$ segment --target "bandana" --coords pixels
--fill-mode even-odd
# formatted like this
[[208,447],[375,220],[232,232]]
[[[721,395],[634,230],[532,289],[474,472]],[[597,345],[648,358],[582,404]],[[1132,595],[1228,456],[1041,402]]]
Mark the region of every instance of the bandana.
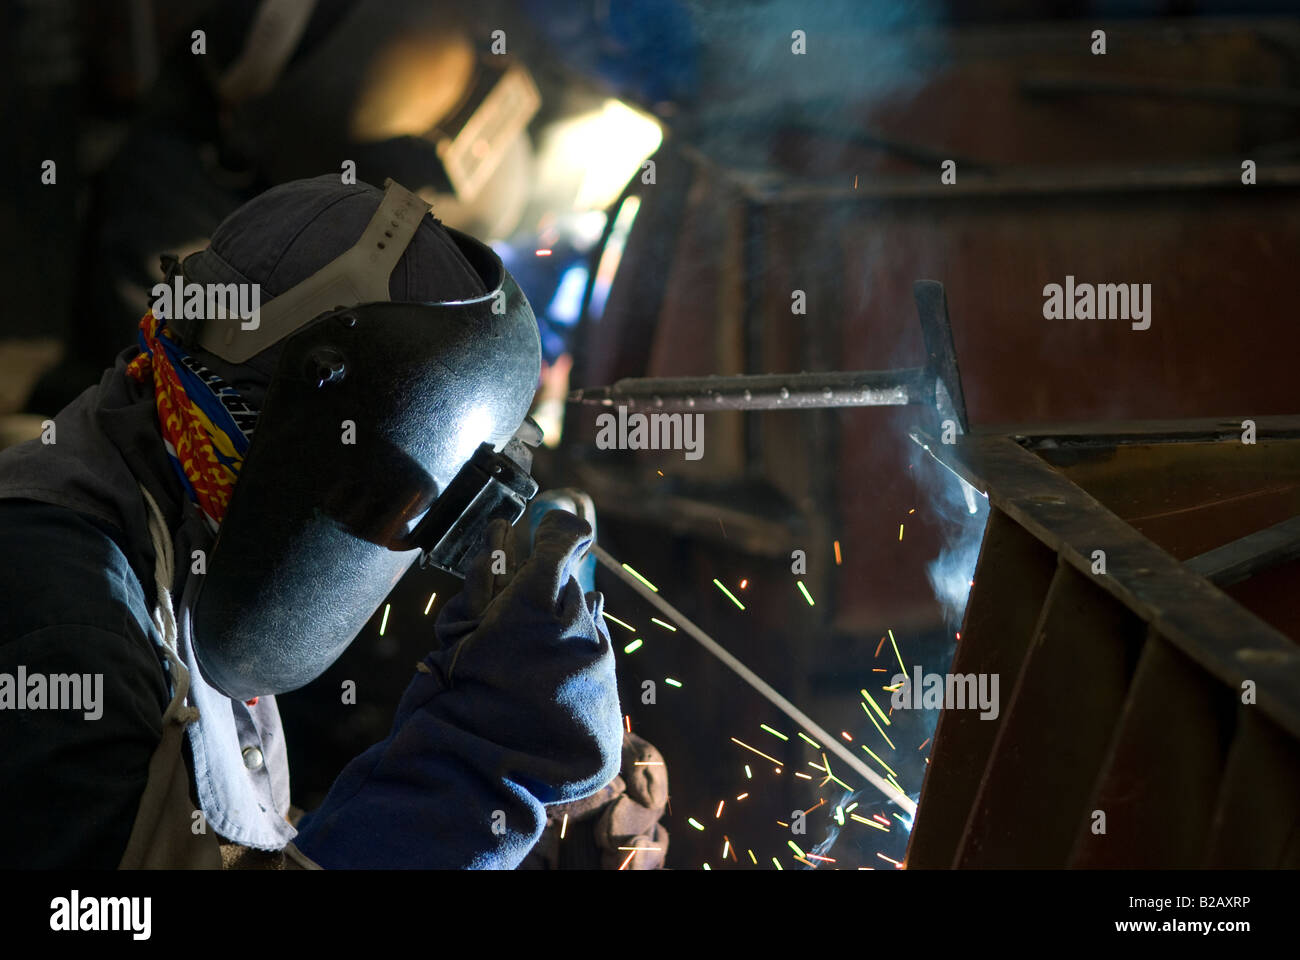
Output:
[[188,498],[199,507],[213,532],[222,522],[255,426],[257,413],[235,389],[185,351],[169,337],[170,330],[149,311],[141,320],[138,338],[142,352],[125,368],[128,375],[142,383],[152,374],[159,423],[167,452]]

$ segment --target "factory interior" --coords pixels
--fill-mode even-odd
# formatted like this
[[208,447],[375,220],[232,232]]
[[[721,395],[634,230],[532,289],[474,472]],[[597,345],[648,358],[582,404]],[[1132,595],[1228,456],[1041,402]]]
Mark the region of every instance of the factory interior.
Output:
[[[1300,20],[1286,3],[1207,0],[829,0],[585,2],[9,0],[5,44],[6,193],[0,203],[7,307],[0,322],[0,446],[30,441],[133,343],[163,256],[200,252],[224,217],[275,184],[337,172],[380,187],[391,177],[429,203],[436,219],[491,246],[527,297],[538,324],[542,368],[530,414],[544,433],[531,466],[540,491],[579,490],[594,508],[597,569],[626,733],[642,750],[619,784],[663,800],[631,814],[588,802],[550,807],[544,836],[518,869],[696,870],[1263,869],[1300,868],[1300,327],[1289,314],[1300,229]],[[296,807],[314,809],[348,761],[388,735],[396,706],[461,579],[415,563],[338,659],[308,685],[278,695]],[[268,8],[300,14],[272,68],[248,69],[255,24]],[[57,184],[41,181],[48,158],[58,158]]]

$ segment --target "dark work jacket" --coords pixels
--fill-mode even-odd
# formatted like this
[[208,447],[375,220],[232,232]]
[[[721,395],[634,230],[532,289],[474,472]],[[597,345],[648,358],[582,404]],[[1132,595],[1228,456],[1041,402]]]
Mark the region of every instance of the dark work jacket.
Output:
[[[161,636],[154,622],[156,555],[149,536],[149,512],[139,487],[147,488],[162,511],[176,557],[172,593],[178,608],[188,583],[192,550],[211,548],[211,539],[195,506],[185,498],[161,439],[151,386],[126,377],[124,364],[139,351],[125,349],[112,370],[55,417],[53,434],[0,452],[0,675],[67,674],[102,675],[102,689],[93,720],[82,710],[0,708],[0,821],[9,827],[0,848],[0,867],[118,867],[130,837],[173,689],[173,673],[160,647]],[[184,759],[192,779],[196,751],[201,761],[198,781],[191,780],[191,795],[221,836],[260,850],[279,850],[295,833],[284,819],[288,811],[288,768],[274,697],[262,697],[253,707],[222,697],[191,670],[190,703],[201,697],[207,716],[190,725]],[[230,818],[229,783],[237,783],[255,801]],[[257,746],[265,761],[255,770],[243,770],[241,752]]]

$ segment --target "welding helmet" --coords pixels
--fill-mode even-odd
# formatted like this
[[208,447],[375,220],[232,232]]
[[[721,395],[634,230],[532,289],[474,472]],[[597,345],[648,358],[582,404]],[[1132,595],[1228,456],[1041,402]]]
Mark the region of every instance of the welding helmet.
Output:
[[[528,473],[540,432],[527,416],[539,376],[540,348],[534,313],[492,249],[427,217],[428,204],[390,180],[376,210],[351,247],[262,306],[257,316],[168,320],[183,343],[220,371],[265,369],[267,379],[254,434],[190,610],[195,657],[207,681],[227,696],[241,700],[295,689],[313,680],[338,658],[416,558],[463,576],[470,556],[482,546],[484,527],[497,516],[515,522],[538,487]],[[218,230],[208,248],[177,267],[187,282],[245,276],[217,241],[232,234],[265,247],[267,231],[289,236],[288,246],[263,249],[261,260],[280,271],[299,254],[308,230],[340,242],[332,225],[379,196],[375,188],[341,187],[334,176],[268,190],[260,218],[237,211]],[[472,295],[431,301],[390,300],[390,276],[401,259],[408,298],[422,286],[404,253],[420,229],[454,248],[452,258],[424,253],[424,264],[447,263],[467,276],[447,285]],[[314,205],[310,227],[274,222],[276,196],[299,186]]]

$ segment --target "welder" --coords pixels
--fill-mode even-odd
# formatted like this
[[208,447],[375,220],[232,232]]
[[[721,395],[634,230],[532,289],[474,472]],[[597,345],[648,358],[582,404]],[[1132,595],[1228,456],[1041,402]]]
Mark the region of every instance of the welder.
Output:
[[[0,453],[0,576],[0,673],[103,675],[102,711],[0,710],[0,818],[12,828],[0,848],[2,866],[514,868],[536,845],[551,809],[611,792],[626,746],[602,598],[572,577],[592,541],[592,527],[570,512],[551,509],[536,526],[528,556],[517,560],[509,529],[537,488],[529,469],[537,432],[526,417],[540,369],[537,327],[526,299],[490,248],[437,222],[423,201],[396,183],[343,185],[334,175],[275,186],[226,218],[205,250],[169,264],[168,283],[258,285],[257,317],[144,314],[137,343],[33,441]],[[417,664],[387,737],[346,765],[321,805],[301,817],[290,805],[287,758],[274,696],[308,684],[337,659],[416,559],[465,576],[465,586],[436,620],[437,649]]]

